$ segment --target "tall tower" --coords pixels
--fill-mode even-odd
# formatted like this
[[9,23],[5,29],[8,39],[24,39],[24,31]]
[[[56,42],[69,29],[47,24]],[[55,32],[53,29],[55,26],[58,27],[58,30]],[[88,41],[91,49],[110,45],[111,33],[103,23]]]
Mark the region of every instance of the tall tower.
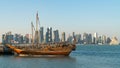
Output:
[[48,42],[52,42],[52,28],[50,26],[48,29]]
[[48,43],[52,42],[52,28],[50,26],[48,29],[47,27],[46,38],[46,43]]
[[106,36],[104,35],[102,35],[102,44],[106,44]]
[[98,34],[96,33],[94,33],[93,42],[94,44],[98,44]]
[[59,36],[59,32],[60,31],[56,30],[54,32],[54,42],[59,42],[60,41]]
[[44,31],[43,33],[43,27],[40,27],[40,43],[43,43],[44,41],[44,33],[43,35]]
[[88,44],[91,44],[92,42],[92,34],[88,34],[88,39],[87,37],[88,41]]
[[73,39],[75,36],[75,32],[72,33]]
[[81,43],[81,34],[76,34],[76,41],[77,43]]
[[83,33],[83,42],[84,44],[88,44],[88,34],[87,33]]
[[62,42],[65,42],[66,40],[65,32],[63,32],[62,35]]

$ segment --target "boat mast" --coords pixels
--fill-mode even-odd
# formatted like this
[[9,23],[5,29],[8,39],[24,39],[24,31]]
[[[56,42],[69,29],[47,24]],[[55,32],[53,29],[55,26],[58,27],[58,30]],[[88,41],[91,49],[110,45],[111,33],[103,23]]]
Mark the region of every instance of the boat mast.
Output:
[[34,42],[33,31],[34,26],[33,23],[34,22],[31,22],[31,26],[32,38],[32,45]]
[[39,31],[38,26],[39,20],[38,13],[37,11],[36,18],[36,28],[35,37],[35,41],[38,45],[39,43],[40,38],[39,35]]
[[38,31],[38,18],[39,20],[38,16],[38,12],[37,11],[36,18],[36,31]]

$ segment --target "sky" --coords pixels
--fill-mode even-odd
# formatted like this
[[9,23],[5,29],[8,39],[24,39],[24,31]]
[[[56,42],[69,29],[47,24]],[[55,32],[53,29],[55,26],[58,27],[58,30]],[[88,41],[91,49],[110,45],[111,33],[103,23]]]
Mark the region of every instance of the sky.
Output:
[[106,35],[107,37],[111,36],[110,37],[116,36],[119,40],[120,38],[120,16],[120,0],[1,0],[0,3],[0,37],[1,39],[1,35],[9,31],[12,31],[13,35],[15,33],[23,34],[31,33],[31,22],[32,20],[35,26],[36,14],[38,12],[40,20],[40,26],[43,26],[44,28],[44,34],[47,27],[52,27],[53,31],[54,30],[58,29],[60,34],[63,32],[66,32],[66,35],[72,34],[72,32],[75,32],[77,34],[83,34],[84,32],[88,33],[92,33],[92,34],[96,32],[100,35]]

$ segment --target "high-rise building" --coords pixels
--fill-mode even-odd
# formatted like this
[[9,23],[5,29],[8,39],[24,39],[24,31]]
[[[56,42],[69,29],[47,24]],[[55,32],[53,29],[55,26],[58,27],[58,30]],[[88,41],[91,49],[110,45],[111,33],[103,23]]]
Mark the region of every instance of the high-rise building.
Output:
[[119,45],[119,41],[118,41],[117,37],[113,37],[111,40],[110,45]]
[[54,42],[59,42],[60,40],[59,36],[59,32],[60,31],[56,30],[54,32]]
[[45,40],[45,43],[48,43],[48,32],[46,32],[45,38],[44,42]]
[[[24,43],[31,43],[29,42],[30,40],[30,34],[26,34],[24,38]],[[20,39],[20,38],[19,37],[19,39]]]
[[98,38],[98,44],[102,44],[102,37],[100,35]]
[[14,37],[14,43],[24,43],[24,39],[22,35],[19,34],[15,34]]
[[24,42],[23,35],[20,35],[19,39],[19,43],[23,43]]
[[7,33],[2,35],[2,43],[13,43],[13,39],[14,37],[11,32],[7,32]]
[[50,26],[48,29],[48,41],[51,42],[52,42],[52,28]]
[[81,34],[76,34],[76,41],[77,43],[81,43]]
[[92,34],[88,34],[87,40],[88,38],[88,44],[92,44]]
[[66,41],[65,31],[64,33],[63,31],[61,41],[64,42]]
[[67,37],[67,42],[72,43],[73,43],[72,40],[73,42],[73,37],[69,35],[68,39]]
[[43,27],[41,27],[40,30],[40,43],[43,43],[44,41],[44,36]]
[[94,44],[98,44],[98,34],[96,33],[94,33],[93,38],[93,42]]
[[6,41],[6,35],[4,33],[2,36],[2,43],[5,43]]
[[14,37],[14,39],[15,43],[19,43],[19,34],[15,34]]
[[47,27],[46,38],[46,43],[48,43],[52,42],[52,28],[50,26],[48,29]]
[[72,35],[74,39],[75,36],[75,32],[74,31]]
[[102,35],[102,44],[106,44],[106,36],[104,35]]
[[107,37],[106,43],[109,44],[110,44],[111,40],[110,37]]
[[83,35],[83,42],[84,44],[88,44],[88,35],[89,34],[85,33]]

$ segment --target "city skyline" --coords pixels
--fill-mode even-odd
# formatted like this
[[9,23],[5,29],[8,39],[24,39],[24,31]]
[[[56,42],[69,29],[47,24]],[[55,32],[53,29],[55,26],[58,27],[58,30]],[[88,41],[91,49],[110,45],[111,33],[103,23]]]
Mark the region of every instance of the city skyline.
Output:
[[87,32],[88,33],[92,33],[92,34],[96,32],[99,34],[104,35],[108,35],[106,36],[111,37],[116,36],[119,40],[120,38],[119,27],[120,23],[118,22],[120,22],[119,17],[120,19],[120,4],[119,6],[120,1],[118,0],[102,0],[98,1],[94,0],[89,1],[89,0],[82,1],[74,0],[65,0],[67,1],[61,0],[50,0],[52,1],[46,0],[47,1],[42,0],[38,1],[39,0],[23,1],[25,0],[17,1],[13,1],[5,0],[0,2],[0,10],[1,8],[0,15],[0,23],[3,25],[0,25],[0,38],[1,36],[1,35],[9,31],[13,31],[11,32],[16,33],[24,34],[31,33],[31,22],[32,20],[35,26],[36,20],[35,22],[35,17],[37,10],[38,12],[40,21],[40,25],[46,28],[48,27],[52,27],[54,29],[58,29],[61,36],[62,32],[66,32],[66,34],[67,36],[73,32],[77,33],[75,34]]
[[[5,43],[16,43],[21,44],[25,43],[23,44],[28,43],[42,43],[40,44],[49,43],[57,43],[64,42],[73,43],[73,40],[76,40],[76,44],[92,44],[107,45],[105,44],[110,45],[116,45],[120,44],[120,43],[117,38],[118,37],[114,37],[110,38],[112,37],[108,37],[105,35],[100,35],[97,33],[91,34],[91,33],[75,34],[75,32],[72,33],[72,35],[68,35],[70,36],[66,38],[65,32],[62,33],[62,37],[60,39],[59,34],[60,36],[59,31],[60,30],[56,30],[52,31],[52,27],[47,28],[47,32],[45,32],[46,34],[44,35],[44,29],[42,26],[41,28],[38,32],[38,34],[35,34],[36,32],[33,34],[35,35],[27,34],[23,35],[16,33],[17,34],[12,34],[12,32],[8,32],[2,35],[2,41],[3,45]],[[38,38],[37,36],[38,35]]]

